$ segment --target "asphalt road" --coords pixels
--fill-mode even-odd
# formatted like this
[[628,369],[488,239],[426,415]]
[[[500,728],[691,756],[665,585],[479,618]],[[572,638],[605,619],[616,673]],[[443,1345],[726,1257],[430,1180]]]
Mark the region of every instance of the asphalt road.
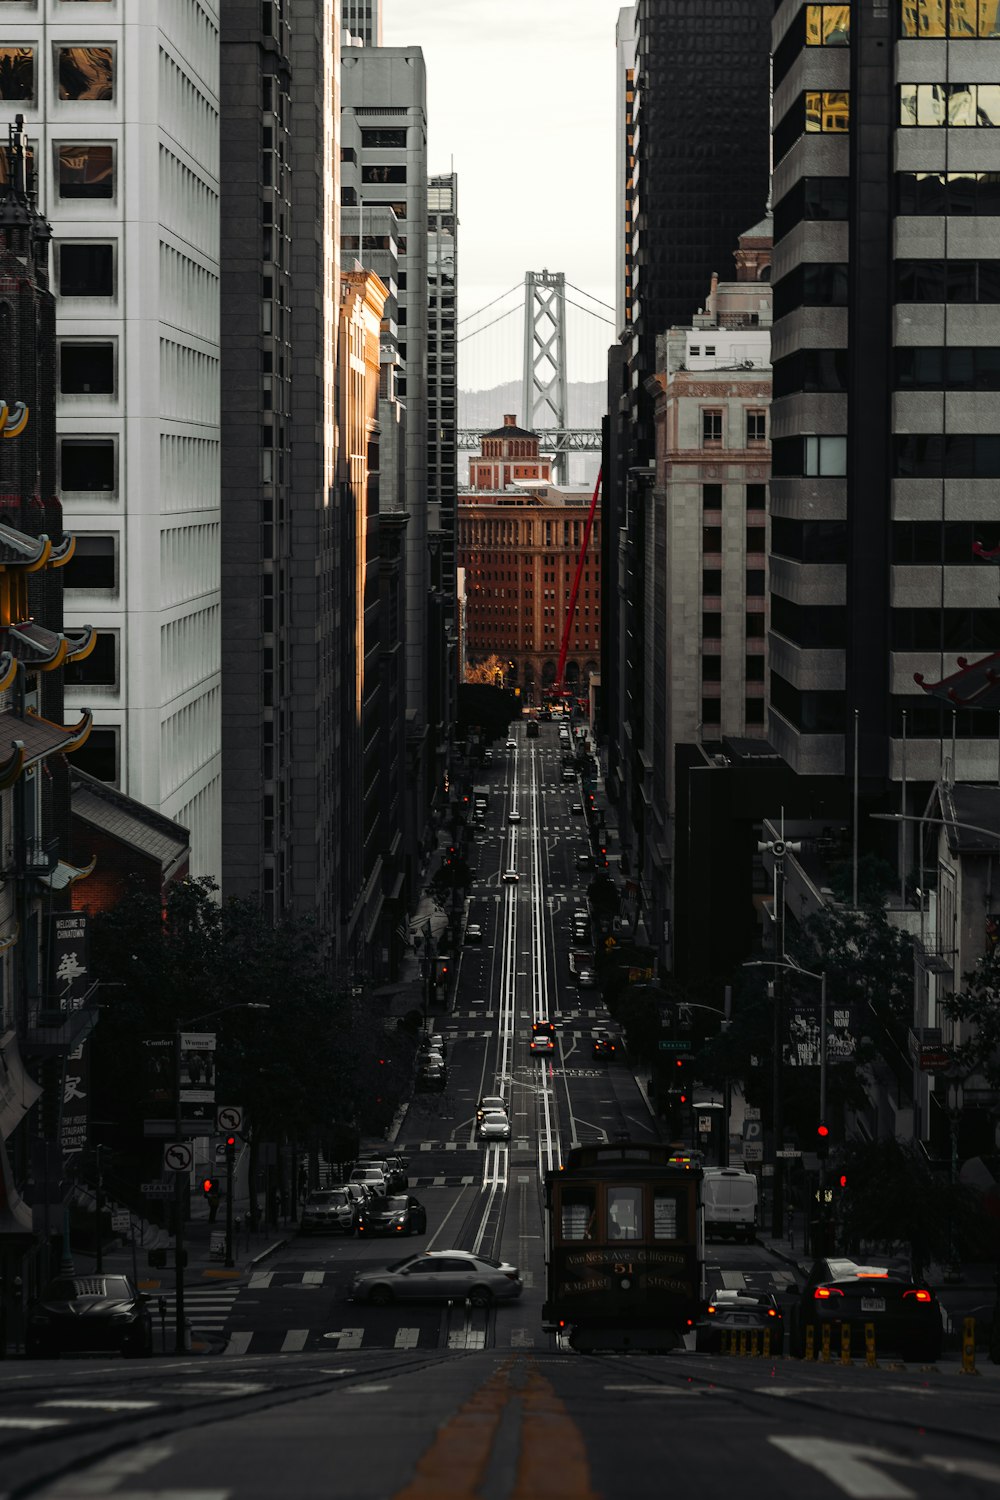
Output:
[[[542,1329],[543,1261],[540,1177],[574,1143],[626,1132],[655,1139],[656,1125],[626,1061],[593,1062],[589,1034],[603,1017],[597,990],[577,989],[569,971],[570,917],[589,878],[574,862],[587,847],[586,821],[570,811],[580,786],[563,782],[556,730],[547,726],[482,777],[493,786],[469,917],[484,926],[485,941],[461,954],[453,1012],[438,1021],[448,1040],[450,1072],[446,1093],[415,1096],[397,1140],[410,1161],[411,1189],[428,1210],[428,1232],[401,1245],[324,1236],[296,1237],[248,1279],[189,1298],[194,1325],[209,1336],[216,1355],[123,1362],[103,1357],[0,1365],[0,1499],[110,1495],[119,1500],[242,1500],[338,1495],[375,1500],[629,1500],[637,1494],[853,1498],[1000,1496],[1000,1385],[991,1366],[978,1378],[962,1376],[953,1357],[928,1370],[883,1362],[880,1368],[701,1355],[591,1357],[559,1349]],[[346,1299],[354,1271],[424,1248],[478,1248],[518,1263],[525,1285],[519,1301],[490,1309],[413,1305],[372,1308]],[[789,1295],[795,1271],[758,1245],[711,1244],[708,1258],[710,1287],[749,1287]],[[498,1088],[509,1097],[514,1127],[512,1142],[484,1150],[474,1135],[475,1102]],[[549,1058],[530,1054],[531,1021],[543,1017],[556,1022],[556,1049]],[[516,885],[500,877],[516,867]]]

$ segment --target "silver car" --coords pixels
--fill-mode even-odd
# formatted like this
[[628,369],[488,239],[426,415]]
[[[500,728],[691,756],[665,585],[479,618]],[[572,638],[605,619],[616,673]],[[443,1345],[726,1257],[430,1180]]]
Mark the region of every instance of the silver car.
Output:
[[498,1109],[484,1112],[478,1126],[480,1138],[487,1140],[494,1140],[509,1141],[511,1137],[511,1128],[509,1120],[505,1112]]
[[303,1206],[300,1228],[303,1234],[322,1230],[354,1234],[357,1229],[359,1215],[352,1195],[344,1186],[326,1190],[318,1190],[310,1193]]
[[444,1250],[410,1256],[385,1267],[361,1271],[354,1276],[349,1299],[385,1306],[397,1301],[467,1301],[476,1306],[484,1307],[496,1302],[516,1300],[522,1293],[522,1283],[518,1268],[506,1262],[460,1250]]

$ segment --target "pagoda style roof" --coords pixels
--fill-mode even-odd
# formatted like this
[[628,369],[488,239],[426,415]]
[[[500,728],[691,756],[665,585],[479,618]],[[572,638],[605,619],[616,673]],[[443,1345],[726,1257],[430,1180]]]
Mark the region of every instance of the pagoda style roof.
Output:
[[29,709],[20,714],[16,710],[8,709],[0,714],[0,790],[5,790],[15,783],[23,769],[44,760],[53,753],[68,754],[81,747],[89,736],[93,722],[92,712],[86,708],[77,725],[68,727],[55,724]]
[[935,683],[927,683],[923,673],[914,673],[914,681],[927,693],[960,708],[1000,709],[1000,650],[974,663],[963,657],[957,657],[957,671]]
[[97,635],[93,627],[87,625],[70,632],[54,632],[32,620],[0,628],[0,646],[27,667],[49,671],[69,663],[83,660],[92,653],[96,645]]

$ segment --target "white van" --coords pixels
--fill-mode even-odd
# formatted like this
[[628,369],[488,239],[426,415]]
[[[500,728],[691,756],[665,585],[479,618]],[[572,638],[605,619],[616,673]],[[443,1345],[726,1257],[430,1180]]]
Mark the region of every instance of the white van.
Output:
[[756,1176],[740,1168],[704,1168],[703,1197],[706,1237],[717,1236],[738,1238],[752,1243],[756,1235],[758,1204],[758,1186]]

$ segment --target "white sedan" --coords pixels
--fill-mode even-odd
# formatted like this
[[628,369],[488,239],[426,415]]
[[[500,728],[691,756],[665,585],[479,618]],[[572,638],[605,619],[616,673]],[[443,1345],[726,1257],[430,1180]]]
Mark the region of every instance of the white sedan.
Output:
[[479,1134],[482,1139],[508,1141],[511,1137],[511,1126],[506,1113],[497,1110],[484,1113],[483,1117],[479,1124]]

